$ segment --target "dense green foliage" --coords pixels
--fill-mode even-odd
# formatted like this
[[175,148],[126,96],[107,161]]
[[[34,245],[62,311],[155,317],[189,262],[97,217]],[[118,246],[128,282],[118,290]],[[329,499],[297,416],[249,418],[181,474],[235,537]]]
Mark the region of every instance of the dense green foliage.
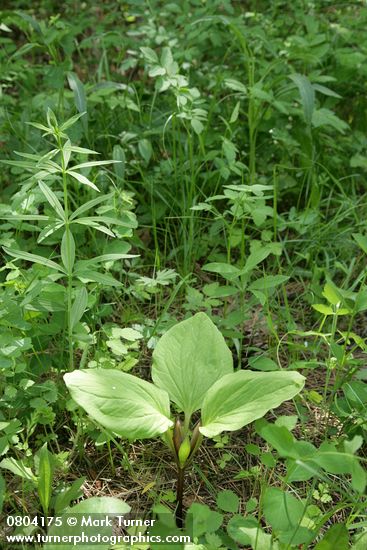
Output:
[[[187,488],[187,527],[198,548],[307,549],[365,549],[367,539],[365,485],[367,422],[366,354],[367,156],[367,9],[366,2],[227,0],[64,2],[15,0],[1,3],[0,36],[1,255],[0,280],[0,501],[5,515],[63,515],[72,506],[83,511],[152,513],[161,532],[177,532],[171,470],[162,441],[139,440],[161,434],[182,470],[194,448],[197,460]],[[121,470],[133,488],[116,505]],[[95,489],[107,463],[111,489]],[[285,390],[273,393],[282,379],[298,387]],[[117,387],[122,402],[111,398],[111,384]]]

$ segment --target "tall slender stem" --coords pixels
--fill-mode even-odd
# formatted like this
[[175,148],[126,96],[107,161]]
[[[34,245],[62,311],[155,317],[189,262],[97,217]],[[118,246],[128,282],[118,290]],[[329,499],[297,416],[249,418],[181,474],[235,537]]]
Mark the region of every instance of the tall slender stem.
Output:
[[177,474],[176,500],[177,504],[175,516],[176,521],[176,525],[178,528],[182,528],[184,523],[183,504],[183,499],[184,477],[184,468],[178,467]]
[[[68,194],[66,169],[64,155],[60,136],[57,140],[61,156],[61,160],[63,184],[64,211],[65,219],[65,227],[66,241],[67,255],[69,258],[71,247],[70,228],[69,217]],[[69,362],[69,368],[71,372],[74,367],[74,352],[73,347],[72,324],[71,314],[72,308],[72,266],[69,266],[67,276],[67,322],[68,340]]]

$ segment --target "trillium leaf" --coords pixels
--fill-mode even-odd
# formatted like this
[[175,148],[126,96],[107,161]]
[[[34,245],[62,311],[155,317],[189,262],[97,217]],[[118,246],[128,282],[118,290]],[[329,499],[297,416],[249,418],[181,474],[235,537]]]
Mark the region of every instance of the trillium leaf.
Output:
[[278,407],[282,402],[291,399],[303,389],[305,378],[295,371],[267,372],[267,373],[242,370],[222,377],[208,391],[205,397],[202,409],[202,422],[201,433],[208,437],[213,437],[224,431],[233,431],[239,429],[264,415],[269,410]]
[[172,424],[170,417],[169,398],[167,393],[148,382],[126,373],[110,369],[87,369],[65,374],[64,379],[73,399],[95,420],[109,430],[123,437],[131,439],[141,439],[153,437],[166,431]]
[[199,313],[189,319],[181,322],[167,331],[159,341],[153,354],[152,378],[156,385],[166,390],[173,401],[189,416],[195,411],[201,408],[205,394],[214,383],[225,375],[233,372],[233,363],[231,353],[222,335],[207,315],[203,313]]

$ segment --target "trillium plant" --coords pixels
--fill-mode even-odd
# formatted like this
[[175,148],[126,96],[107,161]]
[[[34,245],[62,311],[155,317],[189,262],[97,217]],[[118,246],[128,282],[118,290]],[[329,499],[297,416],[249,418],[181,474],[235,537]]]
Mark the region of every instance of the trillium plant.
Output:
[[[278,407],[282,402],[292,398],[302,390],[305,380],[303,376],[294,371],[255,372],[248,370],[234,371],[232,355],[221,333],[206,314],[200,313],[175,325],[162,336],[153,352],[152,383],[121,371],[99,368],[75,371],[64,375],[66,384],[74,400],[95,420],[113,433],[130,440],[150,438],[161,436],[172,452],[177,468],[177,500],[176,517],[178,528],[183,524],[183,495],[184,471],[195,455],[204,437],[214,437],[223,432],[237,430],[261,417],[269,410]],[[169,408],[173,402],[173,411]]]

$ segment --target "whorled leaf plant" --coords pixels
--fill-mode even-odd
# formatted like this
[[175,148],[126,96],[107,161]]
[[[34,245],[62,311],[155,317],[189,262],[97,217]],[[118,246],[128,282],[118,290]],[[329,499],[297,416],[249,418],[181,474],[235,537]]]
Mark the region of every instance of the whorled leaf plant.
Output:
[[[234,371],[231,353],[221,333],[206,314],[199,313],[194,316],[177,324],[161,337],[153,353],[152,383],[123,372],[101,368],[75,371],[64,376],[65,382],[74,400],[95,420],[114,433],[130,440],[149,438],[160,435],[172,451],[178,471],[176,520],[179,527],[183,525],[183,511],[182,506],[184,471],[193,458],[204,437],[213,437],[224,431],[235,431],[261,417],[269,410],[277,407],[284,401],[292,398],[302,390],[305,378],[297,372],[290,371],[268,372],[253,372],[249,370]],[[192,427],[192,418],[200,410],[201,418]],[[170,401],[174,402],[176,419],[172,419]]]
[[[121,286],[120,282],[98,271],[98,266],[106,262],[136,257],[126,253],[125,245],[121,244],[121,253],[104,254],[87,259],[79,259],[78,243],[74,237],[80,227],[92,229],[110,237],[117,237],[111,227],[130,225],[125,220],[106,215],[89,215],[95,207],[111,200],[114,193],[104,194],[87,201],[74,210],[71,207],[71,185],[74,181],[99,193],[99,189],[82,171],[87,169],[109,165],[120,161],[110,160],[95,160],[74,164],[74,155],[98,155],[95,151],[72,145],[66,131],[80,119],[84,113],[75,115],[62,124],[58,122],[54,113],[48,108],[47,115],[47,125],[36,123],[28,123],[43,131],[43,136],[51,138],[56,142],[55,148],[43,155],[24,153],[17,153],[23,160],[2,160],[1,162],[21,169],[32,174],[26,184],[26,189],[30,190],[37,184],[44,200],[51,208],[51,215],[10,212],[0,217],[11,222],[36,222],[39,226],[39,235],[36,244],[42,244],[49,237],[60,230],[62,235],[59,248],[62,261],[52,260],[46,257],[10,247],[3,246],[4,252],[13,258],[45,266],[51,270],[53,283],[64,278],[66,291],[66,318],[69,358],[69,371],[74,369],[74,329],[88,307],[88,293],[84,282],[89,281],[100,283],[106,286]],[[64,286],[60,285],[60,289],[64,291]]]

